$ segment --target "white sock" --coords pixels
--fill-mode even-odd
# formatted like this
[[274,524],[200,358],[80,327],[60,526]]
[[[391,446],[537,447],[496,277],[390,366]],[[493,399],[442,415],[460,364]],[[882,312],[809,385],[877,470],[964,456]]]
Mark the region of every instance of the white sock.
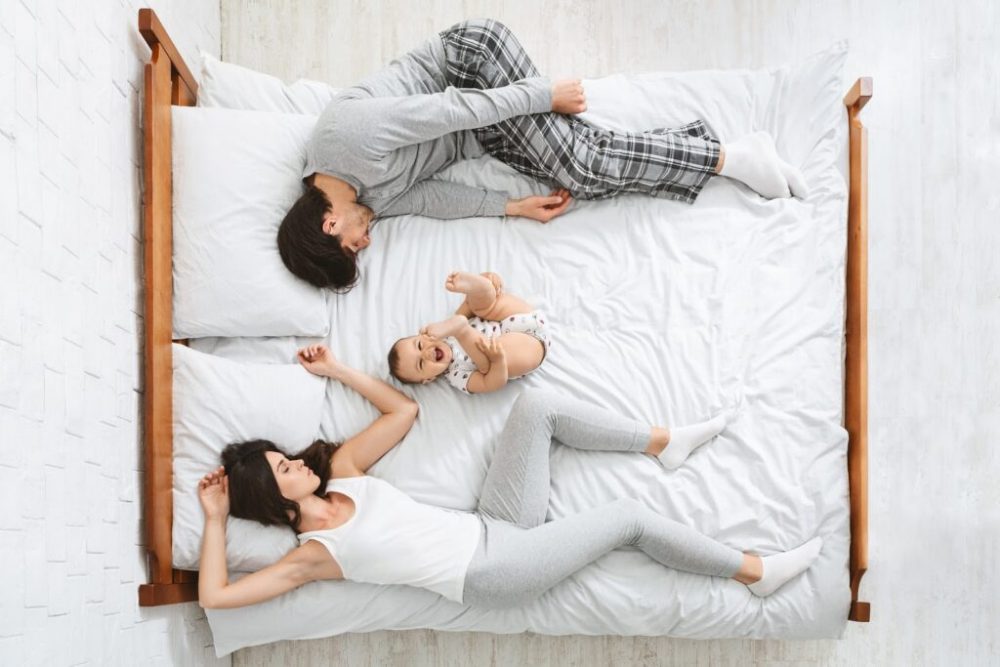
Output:
[[762,557],[763,569],[762,579],[747,586],[752,593],[760,597],[765,597],[770,595],[790,580],[808,569],[818,555],[823,543],[822,538],[817,536],[796,548],[789,551],[769,556]]
[[792,195],[800,199],[805,199],[809,194],[810,190],[806,181],[800,170],[794,167],[790,164],[779,158],[780,169],[787,182]]
[[772,137],[764,132],[757,132],[743,137],[724,146],[725,150],[724,160],[720,175],[735,179],[745,184],[767,199],[790,197],[789,184],[781,168],[781,162],[777,155]]
[[720,414],[709,420],[691,425],[670,429],[670,439],[668,445],[657,457],[667,469],[675,469],[682,465],[691,453],[697,448],[710,440],[723,430],[728,422],[725,414]]

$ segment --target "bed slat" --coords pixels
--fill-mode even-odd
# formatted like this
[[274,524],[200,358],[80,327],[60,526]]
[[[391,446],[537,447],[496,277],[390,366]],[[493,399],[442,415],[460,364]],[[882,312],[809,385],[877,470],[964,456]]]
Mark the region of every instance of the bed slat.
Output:
[[850,572],[851,604],[848,617],[851,621],[868,622],[870,618],[870,603],[859,601],[860,582],[868,567],[868,451],[867,323],[868,219],[867,131],[859,119],[859,113],[872,96],[872,78],[864,77],[858,79],[844,98],[848,111],[850,175],[848,213],[848,238],[846,280],[846,315],[845,406],[844,421],[849,435],[848,456],[851,543],[849,568]]

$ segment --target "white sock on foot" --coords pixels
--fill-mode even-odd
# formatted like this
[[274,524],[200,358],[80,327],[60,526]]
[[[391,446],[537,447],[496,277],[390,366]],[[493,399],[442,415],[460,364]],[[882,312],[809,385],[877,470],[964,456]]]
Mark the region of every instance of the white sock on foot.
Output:
[[753,594],[762,597],[769,596],[790,580],[808,569],[818,555],[823,543],[822,538],[817,536],[796,548],[789,551],[761,558],[763,565],[763,574],[760,580],[747,586]]
[[800,170],[799,170],[783,160],[779,159],[780,169],[787,182],[792,195],[800,199],[805,199],[809,194],[810,190],[806,181]]
[[678,468],[696,448],[709,441],[724,429],[727,423],[727,418],[725,414],[720,414],[710,420],[687,426],[670,429],[670,440],[664,451],[657,456],[666,468],[673,469]]
[[743,137],[725,146],[724,160],[720,175],[735,179],[745,184],[766,198],[786,198],[790,196],[788,181],[782,171],[772,138],[766,132],[758,132]]

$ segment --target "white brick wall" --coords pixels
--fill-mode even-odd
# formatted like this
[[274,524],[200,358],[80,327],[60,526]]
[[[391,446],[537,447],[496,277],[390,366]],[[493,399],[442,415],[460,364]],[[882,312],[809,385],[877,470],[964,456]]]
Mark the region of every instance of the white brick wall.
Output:
[[[141,376],[142,292],[134,277],[141,274],[141,129],[142,65],[150,52],[136,29],[139,0],[0,0],[0,602],[0,665],[217,664],[211,636],[202,611],[194,604],[140,610],[136,586],[147,577],[141,529]],[[220,54],[219,3],[196,0],[150,2],[191,68],[196,70],[198,49]]]

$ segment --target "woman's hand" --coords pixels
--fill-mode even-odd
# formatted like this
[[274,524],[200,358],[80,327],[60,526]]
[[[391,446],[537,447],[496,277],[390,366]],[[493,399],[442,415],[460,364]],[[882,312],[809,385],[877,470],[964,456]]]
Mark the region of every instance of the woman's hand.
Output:
[[552,192],[549,196],[532,196],[521,199],[509,200],[506,206],[505,213],[509,216],[518,216],[525,217],[545,223],[565,212],[573,200],[568,190],[560,189]]
[[224,468],[220,466],[219,468],[205,475],[199,483],[198,490],[199,498],[206,520],[224,519],[228,516],[229,510],[228,481]]
[[581,80],[577,79],[561,80],[553,83],[551,91],[553,112],[563,114],[576,114],[584,112],[587,108],[585,95]]
[[336,378],[339,372],[343,369],[343,365],[337,360],[329,349],[324,345],[312,345],[300,349],[297,353],[297,359],[308,371],[314,374],[325,377]]
[[420,333],[439,339],[443,339],[455,335],[464,328],[468,326],[468,318],[463,315],[457,314],[445,320],[427,325],[420,330]]
[[492,367],[495,364],[506,364],[505,351],[499,341],[499,336],[488,337],[490,338],[485,337],[476,341],[477,349],[485,355],[489,361]]

